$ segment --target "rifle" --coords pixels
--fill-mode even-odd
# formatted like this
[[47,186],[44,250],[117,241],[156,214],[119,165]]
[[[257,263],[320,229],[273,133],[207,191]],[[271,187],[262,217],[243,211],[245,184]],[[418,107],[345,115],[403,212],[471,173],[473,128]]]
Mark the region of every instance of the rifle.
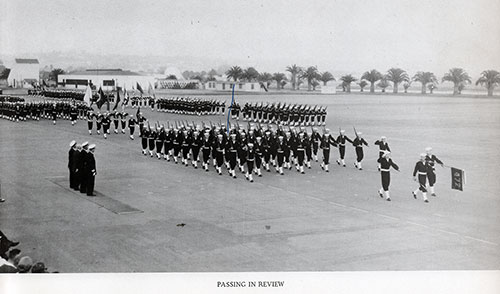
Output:
[[353,125],[353,127],[356,137],[358,137],[358,134],[355,127]]

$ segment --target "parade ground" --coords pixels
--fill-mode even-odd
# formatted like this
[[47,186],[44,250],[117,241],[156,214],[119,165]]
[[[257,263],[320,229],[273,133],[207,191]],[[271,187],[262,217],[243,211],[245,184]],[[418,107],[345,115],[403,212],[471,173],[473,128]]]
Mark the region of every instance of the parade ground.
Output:
[[[348,145],[346,153],[346,167],[337,166],[338,150],[332,147],[330,173],[324,172],[316,161],[304,175],[289,169],[281,176],[273,170],[249,183],[241,172],[236,179],[229,177],[225,169],[220,177],[210,165],[210,172],[142,155],[138,133],[132,142],[127,135],[110,133],[107,140],[95,134],[88,136],[86,121],[79,121],[75,127],[67,120],[58,120],[55,126],[48,120],[18,122],[0,119],[0,175],[1,191],[0,218],[1,230],[10,238],[20,242],[19,249],[35,261],[43,261],[51,271],[66,273],[137,272],[219,272],[423,270],[500,270],[500,152],[500,98],[482,98],[387,95],[238,95],[234,98],[243,106],[244,102],[281,102],[328,106],[327,126],[335,137],[342,127],[348,136],[354,138],[353,126],[362,133],[370,146],[366,148],[362,171],[354,169],[355,149]],[[73,140],[96,144],[96,197],[87,197],[68,188],[68,143]],[[410,192],[419,187],[412,177],[414,165],[428,146],[446,165],[465,170],[466,180],[464,191],[452,190],[450,168],[437,165],[436,197],[429,196],[430,203],[424,203],[420,193],[416,201]],[[392,160],[400,166],[400,172],[391,171],[391,203],[379,198],[380,175],[377,169],[378,147],[372,143],[385,135],[392,150]],[[225,123],[227,116],[185,116],[142,109],[143,114],[154,124],[178,121]],[[214,97],[231,102],[229,95]],[[127,108],[129,114],[135,115],[137,109]]]

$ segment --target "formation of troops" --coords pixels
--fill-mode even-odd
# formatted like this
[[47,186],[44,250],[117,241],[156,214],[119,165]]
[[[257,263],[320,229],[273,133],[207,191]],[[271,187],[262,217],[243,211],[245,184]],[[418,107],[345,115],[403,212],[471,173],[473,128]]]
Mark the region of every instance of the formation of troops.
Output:
[[[362,170],[362,163],[364,156],[363,146],[369,146],[361,132],[355,132],[355,136],[352,140],[345,134],[345,130],[340,130],[337,136],[332,135],[329,129],[323,128],[321,134],[317,127],[311,127],[310,132],[304,127],[285,127],[280,124],[276,130],[269,126],[253,125],[248,124],[248,128],[241,128],[239,124],[233,125],[228,130],[223,126],[210,124],[201,126],[187,123],[168,122],[167,126],[156,123],[152,127],[145,118],[141,133],[142,154],[161,160],[171,161],[196,168],[200,165],[208,173],[210,164],[218,174],[222,176],[224,167],[230,177],[237,178],[236,171],[240,171],[248,181],[254,182],[253,174],[262,177],[262,169],[270,172],[273,168],[279,175],[284,175],[286,170],[294,169],[303,175],[306,169],[311,169],[311,162],[320,160],[318,154],[320,150],[322,156],[320,166],[325,172],[329,172],[330,156],[330,150],[332,146],[338,149],[337,165],[346,166],[344,158],[347,142],[354,147],[356,155],[355,168]],[[391,202],[389,190],[391,168],[399,171],[399,167],[391,158],[390,148],[385,136],[374,142],[379,148],[378,168],[381,175],[381,188],[377,193],[383,198]],[[435,182],[434,163],[443,164],[428,148],[423,163],[419,164],[423,173],[419,175],[420,191],[425,190],[427,178],[433,195],[435,195],[433,186]],[[429,202],[424,193],[424,201]],[[416,199],[416,192],[411,193]]]
[[30,102],[20,101],[16,102],[0,101],[0,117],[9,120],[17,122],[31,120],[39,121],[41,119],[47,119],[52,120],[53,124],[56,124],[57,119],[62,119],[71,120],[72,125],[75,125],[78,119],[84,119],[90,108],[83,103],[77,103],[68,100],[64,101],[44,101]]
[[[253,174],[262,177],[262,170],[270,171],[273,167],[281,175],[294,168],[303,175],[311,166],[311,161],[319,162],[318,153],[322,154],[320,168],[329,173],[330,149],[334,146],[338,151],[337,164],[345,167],[345,152],[348,144],[353,145],[356,155],[355,168],[362,170],[362,163],[364,156],[364,146],[369,147],[361,132],[355,132],[355,137],[350,138],[341,129],[336,136],[332,135],[329,129],[323,128],[321,133],[315,125],[325,125],[326,109],[302,105],[270,104],[245,104],[242,111],[237,103],[231,105],[231,115],[238,121],[241,112],[244,120],[248,121],[247,127],[241,127],[238,122],[227,129],[219,123],[201,126],[182,122],[167,123],[167,126],[156,123],[153,127],[138,109],[136,115],[129,115],[122,106],[122,111],[95,111],[84,103],[66,99],[61,99],[50,101],[27,102],[21,98],[10,96],[0,96],[0,117],[14,121],[49,119],[55,124],[58,118],[71,120],[73,126],[79,118],[87,121],[89,135],[93,134],[94,127],[97,134],[107,138],[113,128],[114,134],[125,134],[127,127],[132,141],[137,128],[140,134],[143,154],[197,168],[199,164],[207,172],[211,163],[220,176],[224,166],[231,177],[236,178],[236,169],[244,174],[246,179],[253,183]],[[180,98],[160,99],[155,100],[157,110],[179,114],[216,114],[224,111],[225,104],[221,101]],[[435,164],[444,165],[432,152],[432,148],[427,148],[415,166],[413,175],[420,187],[411,193],[415,199],[420,191],[425,202],[429,201],[427,197],[427,183],[432,196],[436,195],[434,187],[436,181]],[[381,175],[381,188],[377,193],[383,198],[391,202],[389,191],[391,169],[399,170],[398,165],[392,161],[390,148],[384,136],[373,143],[379,147],[378,169]],[[79,169],[72,169],[76,171],[70,174],[71,187],[84,187],[87,193],[87,179],[94,179],[85,172],[85,179],[75,175]],[[78,147],[75,142],[72,151],[91,153],[88,143]],[[189,101],[200,105],[199,110],[187,110],[180,106]],[[310,125],[310,132],[306,129],[305,125]],[[203,109],[201,105],[211,105]],[[279,125],[273,128],[272,123]],[[141,107],[135,103],[133,107]]]
[[96,146],[95,144],[90,144],[86,142],[79,144],[75,141],[70,142],[70,149],[68,153],[68,160],[69,178],[70,188],[88,196],[97,196],[94,192],[95,178],[97,173],[96,168],[96,164],[94,154]]
[[326,123],[326,116],[327,114],[326,107],[322,107],[300,104],[294,104],[278,103],[266,104],[262,103],[245,103],[242,109],[237,103],[232,106],[231,112],[233,119],[239,119],[240,111],[244,121],[250,121],[264,123],[273,123],[294,126],[315,126],[313,125],[324,126]]
[[[29,89],[28,91],[28,95],[33,96],[40,96],[49,98],[60,99],[72,99],[80,101],[84,101],[83,100],[85,93],[86,92],[75,90],[71,90],[51,89],[42,88],[40,89]],[[95,93],[93,95],[93,99],[97,101],[98,95],[99,94]]]

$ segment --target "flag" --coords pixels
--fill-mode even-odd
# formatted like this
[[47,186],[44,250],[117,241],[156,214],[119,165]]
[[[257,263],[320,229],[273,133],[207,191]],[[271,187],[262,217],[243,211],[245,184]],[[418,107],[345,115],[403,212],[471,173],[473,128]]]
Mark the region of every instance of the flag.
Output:
[[139,120],[140,109],[140,105],[137,110],[136,115],[137,120]]
[[121,100],[120,99],[120,94],[119,96],[120,90],[120,89],[121,88],[117,87],[116,95],[117,95],[114,107],[113,106],[113,111],[115,111],[118,105]]
[[453,189],[463,191],[463,186],[465,183],[465,172],[462,170],[457,168],[451,167],[451,180],[452,178],[451,187]]
[[144,94],[144,92],[142,88],[138,82],[136,82],[136,87],[138,91],[142,94]]
[[122,106],[127,105],[129,101],[129,96],[125,88],[124,89],[124,99],[122,103]]
[[148,90],[148,95],[149,95],[155,98],[155,95],[153,87],[152,87],[151,83],[149,83]]
[[90,86],[87,86],[87,87],[83,100],[86,105],[89,106],[91,105],[92,95],[92,91]]
[[107,102],[107,98],[103,91],[101,87],[100,87],[98,91],[99,98],[98,99],[96,103],[99,110],[100,110],[103,104]]

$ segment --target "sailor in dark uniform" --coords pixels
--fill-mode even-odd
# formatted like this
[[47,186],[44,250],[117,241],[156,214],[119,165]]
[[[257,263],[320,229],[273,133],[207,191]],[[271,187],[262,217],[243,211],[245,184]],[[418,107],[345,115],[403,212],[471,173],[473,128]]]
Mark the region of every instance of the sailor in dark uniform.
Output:
[[87,173],[87,183],[86,192],[87,196],[97,196],[94,192],[95,179],[96,173],[96,164],[94,154],[96,145],[92,143],[89,147],[89,151],[87,154],[87,165],[86,169]]
[[87,180],[88,176],[87,175],[88,173],[87,166],[88,142],[84,142],[81,146],[82,146],[82,150],[81,150],[78,162],[78,167],[80,179],[80,193],[86,193],[87,191]]
[[415,181],[417,181],[417,174],[418,176],[419,187],[416,191],[412,191],[413,198],[417,199],[417,194],[419,190],[422,192],[422,197],[423,195],[424,202],[428,203],[426,184],[427,176],[427,170],[428,168],[426,164],[426,155],[427,154],[423,153],[420,155],[420,159],[416,164],[414,168],[413,176]]
[[202,143],[202,137],[199,132],[199,131],[195,129],[192,133],[191,146],[191,151],[193,156],[192,160],[192,164],[195,169],[199,168],[198,167],[198,161],[199,153]]
[[218,134],[215,142],[213,148],[215,149],[216,153],[216,169],[219,175],[222,175],[222,172],[221,168],[224,161],[224,155],[226,146],[225,145],[224,139],[222,134]]
[[337,144],[335,140],[331,135],[329,129],[325,129],[324,132],[323,136],[321,136],[320,147],[323,151],[323,160],[320,166],[323,169],[327,172],[329,172],[329,167],[330,149],[330,145],[335,146],[336,148]]
[[148,143],[149,131],[146,126],[144,126],[140,136],[141,136],[142,153],[145,155],[147,155]]
[[429,187],[431,194],[431,196],[436,196],[434,188],[434,184],[436,183],[435,164],[436,163],[440,164],[443,168],[443,162],[434,155],[432,153],[432,148],[427,146],[426,151],[426,159],[425,157],[427,168],[427,176],[429,183]]
[[277,166],[276,171],[280,173],[280,175],[283,175],[284,174],[283,170],[283,166],[284,162],[285,152],[287,148],[287,145],[285,141],[283,136],[279,136],[278,139],[277,143],[276,141],[277,157]]
[[236,139],[236,133],[235,135],[234,133],[230,135],[230,138],[227,143],[225,152],[226,151],[229,155],[228,157],[229,161],[229,175],[233,177],[234,178],[236,178],[235,169],[237,162],[237,158],[240,146]]
[[159,132],[158,135],[156,139],[156,155],[158,159],[162,159],[163,156],[164,158],[164,153],[162,153],[163,146],[166,139],[167,134],[165,129],[163,125],[159,128]]
[[212,140],[210,139],[210,135],[209,131],[205,131],[201,145],[202,151],[203,161],[202,165],[206,172],[207,171],[208,173],[208,168],[210,157],[211,150],[212,144]]
[[72,106],[70,112],[71,123],[73,126],[77,123],[78,111],[76,107],[74,106]]
[[354,142],[352,143],[355,148],[356,153],[357,157],[356,161],[354,164],[354,166],[360,170],[362,170],[362,165],[361,163],[364,157],[363,146],[363,145],[368,146],[368,143],[362,138],[362,134],[363,133],[359,132],[356,134],[356,138],[352,141]]
[[95,115],[93,111],[91,110],[90,109],[87,113],[87,119],[88,129],[89,135],[92,135],[93,122]]
[[336,161],[339,166],[342,162],[342,164],[345,168],[346,165],[344,160],[345,154],[345,149],[346,141],[353,143],[353,141],[348,138],[345,134],[345,130],[341,130],[339,135],[336,140],[339,150],[339,159]]
[[[380,140],[375,141],[374,144],[379,146],[379,159],[384,155],[385,151],[386,151],[390,152],[391,150],[387,142],[387,140],[385,136],[382,136]],[[378,169],[380,172],[380,164],[378,164]]]
[[121,133],[124,134],[125,134],[126,123],[127,123],[126,119],[128,115],[128,113],[124,111],[120,113],[119,114],[118,112],[121,125]]
[[382,187],[378,192],[380,197],[383,198],[383,194],[385,193],[386,199],[387,201],[391,201],[389,190],[390,182],[390,169],[391,167],[399,171],[399,169],[398,165],[394,163],[390,157],[390,152],[386,151],[385,150],[383,157],[381,157],[378,161],[381,165],[381,172],[380,170],[381,176]]
[[107,135],[111,132],[109,132],[111,122],[109,112],[106,112],[102,117],[101,122],[103,129],[103,135],[105,139],[107,139]]
[[69,176],[69,180],[70,188],[75,189],[76,191],[77,187],[76,182],[77,162],[75,154],[77,152],[76,147],[77,143],[74,140],[70,142],[70,149],[68,153],[68,162]]
[[261,168],[263,155],[262,146],[262,137],[258,136],[257,136],[254,144],[255,162],[255,173],[260,177],[262,177]]
[[254,168],[255,154],[254,144],[252,143],[248,143],[248,145],[246,149],[246,157],[247,169],[246,173],[245,178],[251,182],[253,182],[253,178],[252,173]]
[[131,140],[134,140],[134,135],[135,127],[137,123],[137,120],[132,116],[130,116],[128,122],[129,129],[130,131],[130,136],[129,136]]

